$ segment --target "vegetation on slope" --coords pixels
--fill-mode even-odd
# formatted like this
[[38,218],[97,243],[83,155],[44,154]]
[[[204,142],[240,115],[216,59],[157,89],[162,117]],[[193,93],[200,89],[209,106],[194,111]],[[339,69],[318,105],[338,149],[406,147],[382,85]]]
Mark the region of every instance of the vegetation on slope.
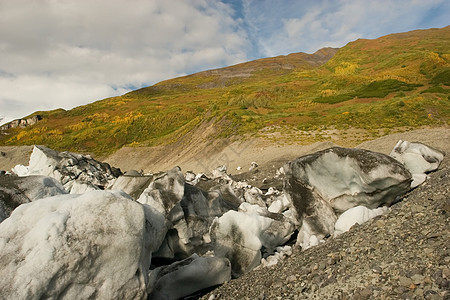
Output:
[[10,129],[6,135],[0,135],[0,145],[44,144],[56,149],[92,153],[103,156],[111,153],[125,145],[157,145],[171,142],[196,128],[201,122],[216,122],[221,137],[254,133],[265,127],[276,125],[301,130],[339,129],[358,128],[372,130],[388,128],[448,125],[450,114],[449,98],[450,82],[450,26],[440,29],[421,30],[390,35],[373,40],[357,40],[338,50],[329,48],[322,49],[312,55],[301,53],[259,60],[216,70],[212,70],[170,80],[120,96],[99,101],[67,111],[61,110],[38,112],[44,119],[37,124],[23,129]]

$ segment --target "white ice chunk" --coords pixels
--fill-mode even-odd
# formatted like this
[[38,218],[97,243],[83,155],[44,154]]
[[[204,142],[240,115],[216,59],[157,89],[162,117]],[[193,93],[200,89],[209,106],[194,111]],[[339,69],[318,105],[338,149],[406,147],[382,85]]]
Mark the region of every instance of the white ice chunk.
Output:
[[18,176],[22,177],[24,176],[28,176],[29,174],[29,170],[28,166],[20,165],[15,165],[17,166],[13,167],[11,171]]
[[287,245],[285,246],[281,246],[276,248],[276,250],[274,254],[262,259],[260,264],[256,269],[264,267],[270,267],[277,264],[282,261],[287,257],[291,255],[292,255],[292,247]]
[[67,190],[70,190],[70,194],[82,194],[88,192],[88,191],[99,190],[99,188],[89,183],[74,181],[73,181],[70,188]]
[[191,182],[194,181],[196,177],[195,173],[194,173],[190,171],[189,171],[188,172],[187,171],[185,175],[185,179],[187,182]]
[[417,143],[399,140],[390,154],[394,158],[405,165],[406,168],[410,171],[413,176],[413,180],[410,186],[413,188],[419,185],[425,181],[427,177],[425,174],[435,170],[438,168],[444,157],[443,153],[437,150],[427,146],[421,143]]
[[284,193],[283,193],[275,199],[269,207],[268,210],[269,212],[280,213],[281,213],[289,208],[291,204],[288,198]]
[[283,205],[281,200],[279,199],[277,199],[269,206],[268,211],[270,212],[277,213],[281,213],[283,210]]
[[158,240],[150,230],[157,230],[153,218],[146,220],[142,206],[123,193],[107,191],[94,191],[80,195],[66,194],[38,200],[20,206],[4,221],[0,225],[0,259],[3,263],[0,273],[0,290],[3,298],[10,299],[59,298],[63,296],[68,299],[146,299],[147,270],[150,266],[151,252],[157,249],[162,239]]
[[274,194],[278,194],[279,193],[276,188],[271,187],[270,186],[268,190],[265,194],[265,196],[269,196]]
[[335,224],[334,236],[338,236],[340,234],[349,230],[353,225],[358,224],[362,224],[375,217],[383,214],[388,211],[388,207],[382,207],[374,209],[370,209],[364,206],[357,206],[346,211],[341,215],[339,217]]
[[138,199],[142,193],[148,186],[152,180],[153,176],[136,176],[124,175],[117,178],[108,188],[112,190],[121,190],[130,195],[135,199]]

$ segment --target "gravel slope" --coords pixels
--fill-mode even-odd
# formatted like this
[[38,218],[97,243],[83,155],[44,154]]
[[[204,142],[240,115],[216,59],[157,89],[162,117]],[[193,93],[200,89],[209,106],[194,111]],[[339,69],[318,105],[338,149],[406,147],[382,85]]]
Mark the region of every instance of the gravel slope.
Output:
[[0,146],[0,170],[8,171],[18,164],[28,165],[30,156],[33,150],[33,146]]
[[[251,162],[255,161],[261,166],[267,166],[272,165],[274,161],[286,161],[294,159],[302,155],[308,154],[334,146],[352,147],[356,145],[349,132],[344,136],[345,131],[341,131],[342,138],[338,139],[329,137],[320,142],[311,143],[298,136],[280,135],[275,140],[269,136],[256,138],[252,137],[232,142],[224,140],[217,140],[213,142],[205,141],[200,133],[185,144],[181,144],[152,147],[124,147],[104,160],[112,165],[120,168],[124,171],[132,169],[142,169],[147,172],[165,171],[179,165],[183,171],[191,170],[195,172],[209,172],[221,165],[226,165],[230,174],[235,175],[245,171],[250,167]],[[399,139],[410,141],[419,141],[436,148],[446,151],[450,143],[450,127],[440,127],[438,128],[417,129],[401,133],[395,133],[362,143],[356,147],[389,154]],[[210,132],[211,128],[204,128],[204,132]],[[236,171],[238,166],[242,167],[242,171]]]
[[[338,140],[330,138],[321,142],[311,143],[292,136],[280,137],[278,141],[267,138],[252,138],[234,142],[218,140],[213,143],[203,140],[201,135],[183,144],[163,146],[151,147],[125,147],[103,160],[106,162],[125,171],[133,169],[138,170],[142,169],[147,172],[165,171],[179,165],[183,171],[191,170],[195,172],[209,172],[218,166],[225,164],[228,168],[228,173],[235,175],[247,171],[252,161],[256,161],[260,166],[271,167],[279,167],[286,161],[294,159],[300,156],[338,145],[345,147],[352,146],[348,136]],[[356,147],[389,154],[399,139],[410,141],[419,141],[441,150],[450,151],[450,127],[437,127],[439,128],[418,129],[401,133],[395,133],[362,143]],[[27,165],[33,146],[0,146],[0,170],[8,171],[17,164]],[[201,128],[204,133],[210,134],[214,128]],[[235,170],[238,166],[242,167],[242,171]],[[291,144],[285,144],[286,140]]]
[[390,212],[361,225],[353,227],[349,232],[303,252],[296,248],[292,256],[279,265],[254,271],[219,287],[201,299],[213,299],[450,299],[450,229],[449,225],[450,209],[450,160],[447,156],[438,171],[431,174],[427,182],[405,195],[402,201],[392,206]]

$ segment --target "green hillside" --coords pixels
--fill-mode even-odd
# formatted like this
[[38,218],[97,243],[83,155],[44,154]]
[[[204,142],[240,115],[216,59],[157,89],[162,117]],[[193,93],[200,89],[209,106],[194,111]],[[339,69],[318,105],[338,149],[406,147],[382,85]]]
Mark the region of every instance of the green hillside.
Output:
[[357,128],[375,132],[381,128],[385,132],[399,128],[405,130],[422,126],[444,126],[449,124],[450,116],[449,94],[450,88],[450,26],[440,29],[419,30],[406,33],[394,34],[371,40],[357,40],[340,49],[324,48],[313,54],[300,53],[258,60],[221,69],[207,71],[166,81],[116,97],[102,100],[67,111],[62,110],[35,112],[44,118],[35,125],[22,129],[9,129],[6,135],[0,135],[0,145],[20,145],[43,144],[55,149],[92,153],[104,157],[125,145],[148,146],[170,143],[195,129],[203,122],[215,122],[218,134],[209,138],[237,136],[257,133],[260,129],[268,127],[278,130],[313,130]]

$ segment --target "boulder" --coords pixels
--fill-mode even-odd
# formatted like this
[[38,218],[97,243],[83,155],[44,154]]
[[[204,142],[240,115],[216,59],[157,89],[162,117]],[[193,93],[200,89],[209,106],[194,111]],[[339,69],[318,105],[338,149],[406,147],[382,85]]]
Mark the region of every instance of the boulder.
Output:
[[211,239],[214,246],[214,252],[216,256],[229,258],[232,266],[232,273],[233,277],[238,277],[250,271],[260,264],[262,256],[261,251],[263,247],[266,252],[273,252],[277,246],[284,244],[288,240],[295,230],[294,224],[281,214],[271,213],[265,209],[257,205],[252,205],[248,203],[242,203],[238,211],[228,211],[219,218],[215,220],[211,227]]
[[165,300],[178,299],[188,296],[198,291],[221,284],[231,279],[231,266],[228,259],[215,257],[199,257],[196,253],[191,256],[181,261],[176,262],[168,266],[163,266],[151,271],[149,275],[149,288],[148,286],[149,299]]
[[283,168],[286,175],[285,180],[285,193],[292,205],[298,222],[302,224],[302,229],[299,235],[299,240],[306,246],[310,244],[308,239],[313,236],[319,240],[326,236],[333,234],[334,226],[338,215],[350,208],[361,205],[373,209],[383,205],[388,206],[397,201],[399,196],[410,190],[411,174],[401,163],[389,156],[383,154],[360,149],[350,149],[338,147],[334,147],[301,157],[286,164]]
[[72,193],[72,188],[75,182],[81,183],[101,189],[105,188],[115,179],[121,175],[120,169],[113,168],[108,164],[97,161],[88,155],[84,155],[68,152],[59,152],[43,146],[34,146],[33,151],[30,157],[29,165],[25,170],[23,166],[17,166],[13,169],[21,176],[36,175],[50,176],[62,183],[66,190]]
[[421,143],[399,140],[390,154],[394,158],[406,166],[412,175],[413,180],[411,183],[411,189],[419,185],[425,181],[427,177],[426,173],[437,170],[437,169],[444,158],[444,153]]
[[0,280],[0,299],[40,299],[44,298],[87,299],[147,299],[148,272],[151,259],[151,252],[158,248],[161,242],[153,233],[157,226],[150,218],[145,218],[143,207],[124,193],[113,191],[93,191],[80,195],[62,195],[38,200],[18,207],[9,218],[0,224]]
[[53,178],[44,176],[33,176],[21,177],[9,175],[0,175],[0,222],[7,218],[15,208],[22,204],[30,202],[39,199],[62,194],[67,194],[63,186]]

